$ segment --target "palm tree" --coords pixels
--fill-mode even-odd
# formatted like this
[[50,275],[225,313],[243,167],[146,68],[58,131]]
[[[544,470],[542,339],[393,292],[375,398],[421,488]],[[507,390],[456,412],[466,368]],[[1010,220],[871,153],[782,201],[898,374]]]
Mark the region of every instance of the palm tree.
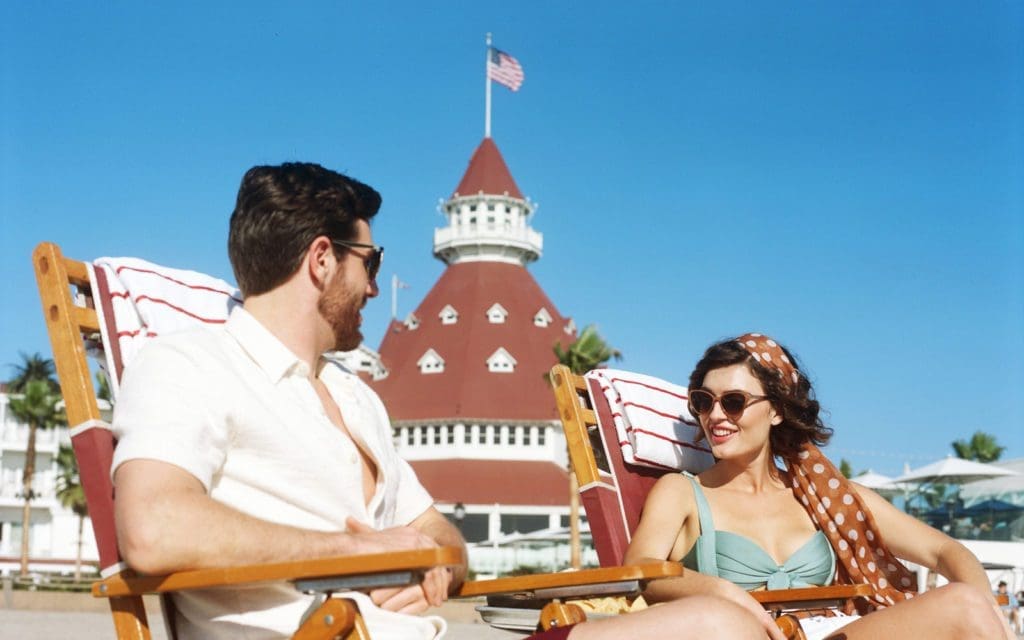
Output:
[[954,441],[951,445],[958,457],[964,459],[986,463],[993,462],[999,459],[1006,449],[997,443],[995,436],[979,430],[974,433],[969,441],[961,440]]
[[21,364],[10,365],[15,371],[14,377],[10,379],[8,383],[10,391],[14,393],[23,392],[28,382],[35,380],[46,381],[52,391],[58,391],[59,387],[54,377],[55,369],[53,361],[37,353],[30,355],[20,352]]
[[61,446],[57,458],[59,470],[56,486],[56,494],[62,505],[70,510],[78,516],[78,530],[77,553],[75,569],[75,582],[80,581],[81,575],[84,519],[88,514],[88,510],[83,487],[82,487],[76,459],[72,448],[67,446]]
[[[612,359],[619,360],[623,358],[620,351],[612,347],[600,336],[595,325],[591,324],[586,326],[578,335],[575,341],[563,350],[560,344],[556,342],[552,347],[558,363],[567,366],[574,374],[581,375],[606,363]],[[580,506],[578,481],[569,457],[570,527],[570,564],[573,569],[579,569],[581,565],[581,550],[579,523],[579,510]]]
[[31,502],[35,495],[33,491],[33,478],[35,471],[36,445],[36,436],[38,429],[54,427],[65,422],[62,411],[56,409],[61,399],[60,395],[52,390],[48,380],[30,380],[25,383],[20,397],[12,397],[10,403],[11,414],[18,420],[27,424],[29,428],[28,441],[26,445],[22,495],[24,499],[22,522],[21,561],[21,576],[26,577],[28,573],[31,513]]
[[567,349],[563,350],[560,344],[556,343],[553,348],[554,352],[559,363],[565,365],[575,374],[583,374],[608,362],[613,359],[618,360],[622,358],[621,352],[613,348],[600,336],[595,325],[586,325],[574,342],[569,345]]

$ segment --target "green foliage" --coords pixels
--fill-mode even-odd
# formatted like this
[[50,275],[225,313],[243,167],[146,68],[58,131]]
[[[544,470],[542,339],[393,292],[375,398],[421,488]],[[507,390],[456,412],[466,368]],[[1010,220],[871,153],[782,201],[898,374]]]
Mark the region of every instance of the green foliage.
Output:
[[986,463],[993,462],[999,459],[1005,450],[1005,447],[999,445],[994,436],[979,430],[975,432],[969,440],[957,440],[950,444],[958,458]]
[[10,401],[10,412],[16,419],[29,425],[30,429],[34,430],[40,428],[52,428],[65,423],[63,411],[56,409],[62,397],[51,388],[50,384],[44,380],[33,379],[26,383],[18,396],[13,396]]
[[108,377],[105,371],[96,371],[95,377],[96,383],[96,392],[97,398],[108,402],[113,403],[112,394]]
[[56,494],[62,505],[81,517],[87,516],[88,511],[83,488],[81,484],[78,467],[72,448],[68,446],[61,446],[57,458],[59,473],[56,482]]
[[840,459],[839,469],[840,473],[846,478],[850,478],[855,475],[852,466],[850,462],[844,458]]
[[594,324],[586,326],[580,333],[575,341],[563,350],[560,344],[557,343],[552,347],[559,363],[565,365],[575,374],[582,374],[596,368],[612,359],[622,360],[622,353],[609,345],[599,334]]
[[14,370],[14,376],[8,382],[11,393],[20,393],[24,391],[28,383],[32,381],[45,381],[49,387],[51,391],[59,391],[59,386],[54,377],[55,371],[54,362],[38,353],[29,355],[22,352],[18,354],[21,359],[21,363],[10,365]]

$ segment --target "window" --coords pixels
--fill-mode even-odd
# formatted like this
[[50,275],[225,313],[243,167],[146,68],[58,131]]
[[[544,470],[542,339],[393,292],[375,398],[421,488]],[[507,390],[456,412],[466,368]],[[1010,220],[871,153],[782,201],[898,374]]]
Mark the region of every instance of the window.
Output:
[[487,310],[486,314],[489,322],[493,324],[501,324],[505,322],[508,316],[507,310],[499,303],[495,303]]
[[[469,210],[471,212],[476,212],[477,210],[477,204],[472,204],[474,205],[470,205]],[[475,223],[476,220],[474,216],[472,219],[471,217],[471,222]]]
[[491,212],[495,211],[495,206],[492,202],[487,205],[487,209],[490,213]]
[[451,325],[457,323],[458,319],[458,313],[455,308],[450,305],[446,305],[439,314],[439,317],[443,325]]
[[403,428],[404,438],[406,444],[410,446],[414,445],[414,432],[413,428],[407,427]]
[[410,330],[416,330],[419,326],[420,322],[418,318],[414,313],[410,313],[406,318],[404,322],[405,326]]
[[513,356],[507,351],[502,346],[487,359],[486,364],[489,372],[502,373],[513,373],[517,362]]
[[457,527],[462,534],[467,543],[475,543],[482,542],[488,539],[489,535],[489,515],[485,513],[466,513],[461,523],[455,520],[452,513],[444,513],[445,517]]
[[500,519],[500,527],[502,533],[509,533],[516,532],[525,533],[545,529],[549,526],[549,515],[501,514]]
[[420,369],[421,374],[438,374],[444,372],[444,361],[437,352],[432,349],[428,349],[417,362],[417,365]]
[[455,436],[456,428],[454,425],[445,428],[446,434],[445,442],[449,445],[455,445]]
[[433,428],[433,445],[441,445],[446,432],[448,428],[438,426]]
[[546,427],[541,427],[538,431],[538,435],[537,442],[538,446],[544,446],[546,443],[546,439],[548,428]]
[[553,319],[549,312],[544,308],[542,308],[536,312],[533,319],[534,325],[543,328],[549,327]]

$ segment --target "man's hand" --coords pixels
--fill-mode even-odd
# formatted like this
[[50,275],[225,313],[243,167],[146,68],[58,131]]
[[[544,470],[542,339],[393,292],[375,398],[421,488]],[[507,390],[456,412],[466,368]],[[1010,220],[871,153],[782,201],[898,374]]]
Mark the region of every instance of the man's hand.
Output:
[[[452,578],[451,570],[443,567],[435,567],[426,572],[422,583],[398,588],[385,588],[373,590],[369,594],[373,602],[385,610],[413,614],[422,612],[433,606],[440,606],[446,600]],[[359,553],[382,553],[394,551],[428,548],[434,548],[438,546],[434,540],[411,527],[395,527],[379,531],[350,517],[346,521],[348,533],[357,541],[357,549]]]

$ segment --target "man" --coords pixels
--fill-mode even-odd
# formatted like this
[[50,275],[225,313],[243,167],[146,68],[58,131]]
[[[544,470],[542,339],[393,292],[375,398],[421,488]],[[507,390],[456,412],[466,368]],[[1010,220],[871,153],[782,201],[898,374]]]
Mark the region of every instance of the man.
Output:
[[[411,469],[392,449],[389,420],[378,396],[328,356],[331,351],[354,349],[360,342],[361,308],[379,292],[375,280],[383,250],[373,244],[369,223],[380,206],[380,196],[367,185],[311,163],[253,167],[243,179],[230,225],[228,249],[235,276],[245,299],[222,328],[177,334],[153,340],[126,369],[113,420],[119,443],[113,460],[118,535],[126,563],[145,574],[464,544],[460,535],[435,508]],[[310,601],[287,584],[176,593],[177,627],[180,638],[278,638],[292,634]],[[656,636],[685,622],[677,637],[764,638],[757,621],[738,606],[716,598],[697,596],[626,616],[555,631],[553,635],[574,640]],[[422,585],[373,591],[360,608],[375,638],[431,638],[436,632],[431,622],[408,615],[442,603],[449,591],[462,581],[466,567],[430,570]]]
[[[228,248],[236,280],[246,300],[220,329],[182,333],[155,339],[126,370],[113,423],[119,442],[113,463],[118,534],[127,563],[144,574],[464,544],[460,535],[437,510],[410,468],[392,449],[389,420],[378,397],[354,375],[329,358],[329,352],[350,350],[361,344],[361,308],[379,293],[375,279],[383,250],[373,244],[369,223],[380,206],[380,195],[367,185],[311,163],[253,167],[243,179],[231,219]],[[238,589],[189,592],[176,596],[182,638],[275,637],[293,634],[310,600],[285,583]],[[386,612],[416,613],[442,603],[451,588],[461,583],[466,568],[432,570],[421,585],[373,592],[370,597]],[[428,625],[419,618],[367,614],[369,625]]]

